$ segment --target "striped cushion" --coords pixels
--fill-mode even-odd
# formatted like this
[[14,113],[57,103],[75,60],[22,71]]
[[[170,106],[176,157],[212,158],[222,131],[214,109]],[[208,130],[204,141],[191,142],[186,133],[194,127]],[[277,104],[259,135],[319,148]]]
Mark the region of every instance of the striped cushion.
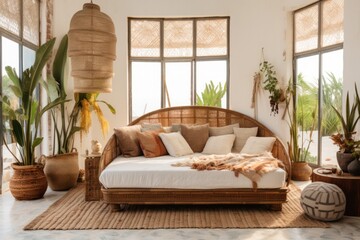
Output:
[[319,220],[326,221],[334,221],[340,219],[344,215],[346,203],[346,199],[344,194],[342,190],[336,185],[322,182],[313,182],[304,189],[301,194],[301,205],[305,213],[312,218]]

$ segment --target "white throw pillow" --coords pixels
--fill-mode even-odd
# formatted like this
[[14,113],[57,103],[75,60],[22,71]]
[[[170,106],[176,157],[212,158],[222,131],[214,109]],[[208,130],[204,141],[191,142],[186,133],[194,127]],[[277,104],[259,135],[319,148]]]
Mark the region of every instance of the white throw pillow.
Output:
[[235,139],[235,135],[233,134],[228,134],[226,135],[212,136],[207,140],[206,144],[202,153],[207,154],[225,154],[230,153]]
[[272,150],[274,143],[276,139],[275,137],[249,137],[245,144],[240,153],[255,154],[262,153],[266,151],[270,152]]
[[159,136],[160,137],[168,152],[171,156],[177,157],[185,155],[193,154],[193,152],[189,145],[182,135],[178,132],[173,132],[171,133],[160,133]]
[[259,127],[243,128],[238,128],[234,127],[233,130],[236,137],[232,151],[238,153],[241,151],[245,144],[248,138],[252,136],[254,137],[257,136],[258,128]]

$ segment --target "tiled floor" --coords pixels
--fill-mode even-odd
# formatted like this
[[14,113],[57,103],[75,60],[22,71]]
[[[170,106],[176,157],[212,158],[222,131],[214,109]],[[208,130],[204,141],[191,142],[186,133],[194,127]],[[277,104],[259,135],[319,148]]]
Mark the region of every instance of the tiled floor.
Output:
[[[174,240],[177,239],[204,239],[208,240],[213,239],[263,239],[270,240],[293,239],[309,239],[313,240],[320,239],[360,239],[360,218],[356,217],[345,217],[340,221],[331,224],[331,228],[323,229],[310,228],[276,229],[198,229],[148,230],[84,230],[62,231],[23,231],[22,228],[34,218],[44,211],[55,201],[65,194],[65,192],[55,192],[48,190],[42,199],[30,201],[16,201],[9,192],[0,196],[0,240],[25,239],[30,240],[49,239],[47,240],[58,239],[76,240],[87,239],[168,239]],[[304,187],[305,183],[297,183],[300,187]]]

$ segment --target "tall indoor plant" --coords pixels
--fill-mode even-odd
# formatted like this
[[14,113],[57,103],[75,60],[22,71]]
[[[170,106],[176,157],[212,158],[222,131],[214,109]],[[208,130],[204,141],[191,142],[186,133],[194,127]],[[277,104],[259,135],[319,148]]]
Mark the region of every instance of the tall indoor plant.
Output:
[[[14,69],[8,66],[5,69],[8,76],[11,81],[9,94],[12,94],[19,98],[19,104],[15,108],[10,101],[10,97],[6,93],[1,96],[3,111],[5,130],[15,140],[17,152],[11,151],[4,137],[4,145],[13,156],[16,161],[12,166],[14,170],[14,174],[10,181],[10,190],[14,197],[21,200],[26,199],[34,199],[41,198],[45,193],[47,186],[47,182],[43,170],[43,164],[37,163],[36,150],[44,138],[39,135],[39,129],[42,115],[65,100],[58,98],[42,107],[36,95],[37,87],[39,87],[43,69],[51,55],[55,40],[56,39],[52,39],[38,48],[36,52],[35,61],[33,65],[22,73],[20,78]],[[30,177],[25,179],[23,177]]]
[[[315,107],[311,113],[311,125],[309,129],[309,136],[305,138],[304,127],[304,122],[305,116],[302,103],[295,105],[295,99],[297,91],[297,86],[291,80],[287,90],[287,94],[286,103],[288,107],[292,102],[292,108],[286,108],[288,115],[289,123],[288,121],[290,136],[290,140],[288,143],[288,148],[290,160],[292,161],[292,179],[302,181],[309,180],[313,170],[309,167],[307,160],[309,156],[309,147],[312,142],[312,138],[313,132],[315,128],[316,118],[316,113],[317,107]],[[303,131],[299,134],[299,125]]]
[[74,102],[69,112],[69,104],[65,102],[67,98],[65,82],[66,82],[66,76],[65,69],[67,58],[68,37],[65,35],[60,44],[53,63],[52,69],[52,73],[44,87],[48,90],[50,99],[60,98],[64,101],[56,108],[52,109],[51,114],[53,122],[54,139],[53,144],[53,154],[46,157],[45,173],[49,182],[49,186],[54,190],[67,190],[76,185],[79,172],[78,159],[78,154],[76,150],[74,152],[74,137],[77,132],[88,132],[91,122],[90,112],[94,109],[99,119],[104,136],[107,131],[108,125],[107,121],[104,117],[98,103],[101,102],[106,104],[112,113],[115,113],[115,109],[111,105],[104,101],[98,100],[99,93],[76,93],[74,96]]

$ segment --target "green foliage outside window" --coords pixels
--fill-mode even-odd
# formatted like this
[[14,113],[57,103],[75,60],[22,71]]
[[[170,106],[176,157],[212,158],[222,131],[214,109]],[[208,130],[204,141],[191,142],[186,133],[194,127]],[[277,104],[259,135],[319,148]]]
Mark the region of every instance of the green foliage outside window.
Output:
[[226,92],[227,86],[225,83],[223,87],[221,83],[219,83],[216,87],[213,82],[214,81],[210,81],[210,83],[206,85],[204,90],[201,94],[201,98],[197,93],[196,96],[196,105],[201,106],[210,106],[221,107],[221,101],[224,96]]
[[[334,133],[338,131],[341,127],[341,123],[330,105],[334,105],[338,109],[342,109],[342,79],[340,78],[337,79],[333,73],[327,73],[327,75],[322,77],[322,101],[321,105],[322,109],[322,136],[329,136]],[[297,101],[297,105],[301,106],[303,107],[297,109],[297,116],[304,116],[303,119],[304,122],[302,130],[309,131],[312,125],[312,117],[311,117],[313,106],[317,105],[318,97],[318,86],[305,81],[303,75],[300,73],[297,78],[297,84],[301,90],[301,92],[298,92]],[[316,125],[314,126],[318,126],[317,120]],[[318,127],[314,130],[318,130]]]

